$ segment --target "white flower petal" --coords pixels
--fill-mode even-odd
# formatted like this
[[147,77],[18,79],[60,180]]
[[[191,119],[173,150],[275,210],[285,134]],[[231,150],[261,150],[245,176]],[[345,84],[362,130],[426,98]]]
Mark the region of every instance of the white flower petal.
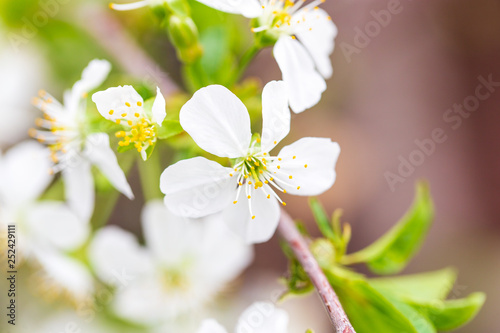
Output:
[[142,220],[143,232],[147,246],[155,257],[159,261],[166,265],[172,266],[176,265],[185,260],[185,256],[191,254],[199,245],[199,241],[202,237],[201,233],[203,228],[199,224],[204,222],[180,217],[173,214],[165,205],[161,200],[148,202],[144,207],[142,213]]
[[215,9],[225,12],[235,14],[240,14],[248,18],[254,18],[260,16],[262,13],[262,7],[257,0],[197,0],[197,1]]
[[159,278],[153,273],[144,276],[125,288],[116,293],[112,306],[114,312],[121,317],[134,322],[150,326],[154,326],[174,318],[178,315],[180,309],[176,308],[176,303],[173,298],[174,294],[178,290],[170,289],[167,293]]
[[[329,189],[334,184],[336,176],[335,167],[340,151],[339,145],[326,138],[303,138],[280,150],[278,157],[283,160],[280,162],[281,168],[275,178],[278,178],[277,183],[285,188],[291,194],[309,196],[318,195]],[[279,181],[279,179],[289,184],[285,185]],[[288,178],[292,175],[292,179]]]
[[118,163],[116,155],[110,147],[108,134],[103,133],[96,133],[88,136],[87,139],[84,153],[93,164],[97,166],[115,188],[132,200],[134,196],[123,171]]
[[225,87],[217,85],[213,85],[198,90],[191,99],[182,108],[180,112],[180,122],[182,126],[190,135],[201,148],[210,153],[222,157],[236,158],[244,156],[249,147],[251,139],[250,124],[250,118],[247,109],[237,96],[236,96]]
[[257,333],[287,333],[288,329],[289,316],[284,310],[278,309],[270,302],[256,302],[244,311],[240,317],[236,329],[236,333],[244,333],[248,332]]
[[216,321],[217,320],[211,319],[207,319],[202,322],[200,328],[195,332],[198,333],[227,333],[227,330]]
[[315,105],[320,101],[322,93],[326,90],[326,83],[323,77],[316,71],[314,62],[302,44],[290,37],[281,37],[275,45],[273,51],[276,60],[282,72],[283,80],[287,86],[290,100],[290,107],[296,113],[302,112]]
[[89,224],[82,221],[62,202],[44,201],[34,205],[28,210],[26,221],[27,234],[28,232],[32,242],[46,246],[53,246],[62,250],[74,250],[80,247],[87,239],[90,232],[90,228]]
[[221,214],[215,214],[204,219],[198,223],[198,228],[202,228],[202,238],[199,239],[198,244],[199,262],[196,268],[197,274],[202,274],[205,278],[203,282],[211,285],[214,293],[223,288],[229,282],[241,274],[251,263],[253,259],[253,247],[247,244],[238,236],[231,231],[223,220]]
[[82,263],[70,257],[55,251],[39,248],[34,252],[44,271],[44,275],[46,287],[61,288],[68,292],[78,301],[83,301],[89,298],[94,290],[93,283],[93,279],[90,273]]
[[130,3],[122,4],[111,3],[110,6],[111,9],[119,11],[123,11],[132,10],[140,8],[147,6],[151,3],[151,0],[144,0],[135,2]]
[[91,61],[87,67],[83,71],[81,79],[74,84],[71,90],[66,91],[64,95],[64,105],[66,111],[72,114],[75,114],[80,111],[80,106],[87,93],[101,85],[105,80],[111,70],[111,65],[108,61],[95,59]]
[[336,26],[332,21],[329,15],[323,9],[318,9],[313,11],[301,11],[297,13],[291,21],[297,21],[299,18],[303,23],[297,25],[298,29],[294,32],[300,41],[306,48],[313,59],[319,72],[321,73],[324,78],[329,78],[332,76],[333,72],[330,56],[333,53],[335,44],[335,39],[338,33],[338,30]]
[[220,214],[216,214],[200,219],[191,219],[179,217],[172,214],[161,201],[152,201],[144,207],[142,217],[143,231],[147,246],[160,263],[167,267],[180,267],[188,257],[194,262],[196,272],[204,276],[202,283],[205,287],[210,286],[211,292],[215,293],[227,283],[236,277],[249,265],[253,258],[252,248],[244,243],[229,230],[223,221]]
[[271,81],[264,88],[262,98],[262,109],[263,125],[261,141],[262,152],[268,152],[274,148],[278,142],[288,135],[290,128],[290,121],[291,117],[289,108],[288,106],[289,102],[287,90],[285,83],[282,81]]
[[90,220],[93,212],[95,201],[94,183],[91,171],[91,165],[86,159],[80,158],[78,162],[73,165],[69,165],[63,169],[62,173],[64,184],[66,199],[70,208],[75,212],[82,221],[86,222]]
[[82,93],[88,92],[98,87],[105,81],[111,70],[111,65],[108,61],[104,60],[94,59],[89,64],[83,71],[82,75],[81,80],[75,83],[74,88],[76,88]]
[[150,254],[144,248],[140,246],[134,235],[115,226],[107,226],[96,233],[89,248],[89,259],[98,277],[103,281],[108,284],[123,288],[141,279],[143,274],[152,272],[153,267]]
[[170,210],[175,214],[181,216],[195,218],[213,214],[222,210],[232,201],[235,194],[236,184],[236,176],[232,177],[230,175],[233,169],[223,167],[217,163],[201,157],[194,158],[180,161],[175,164],[168,167],[162,174],[160,180],[160,189],[165,195],[165,203]]
[[[261,243],[268,241],[274,234],[279,222],[280,210],[277,200],[272,196],[268,199],[262,189],[257,189],[251,195],[252,214],[249,209],[249,200],[243,190],[241,192],[236,204],[231,203],[223,212],[224,216],[224,220],[231,231],[232,231],[248,244]],[[252,220],[252,215],[256,217]]]
[[19,144],[10,149],[0,160],[0,201],[3,201],[7,206],[20,207],[25,204],[36,199],[46,188],[53,178],[49,173],[50,169],[50,164],[49,153],[46,148],[34,141],[27,141]]
[[157,124],[161,126],[166,116],[166,101],[159,88],[157,86],[157,95],[155,99],[152,107],[153,121],[157,123]]
[[139,114],[140,118],[145,116],[143,105],[143,99],[132,86],[125,85],[127,86],[121,86],[109,88],[107,90],[98,92],[92,95],[92,100],[96,105],[99,112],[103,117],[109,120],[115,121],[118,119],[136,120],[135,113]]

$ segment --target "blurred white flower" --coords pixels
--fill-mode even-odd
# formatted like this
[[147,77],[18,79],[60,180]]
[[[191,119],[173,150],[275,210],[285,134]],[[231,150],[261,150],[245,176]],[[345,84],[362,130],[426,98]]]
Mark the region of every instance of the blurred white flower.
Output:
[[156,134],[157,126],[161,127],[162,123],[166,116],[166,102],[158,87],[157,90],[157,95],[152,106],[151,115],[145,110],[143,99],[132,86],[119,86],[95,93],[92,98],[102,116],[107,119],[113,121],[126,127],[128,131],[117,131],[116,136],[123,139],[119,143],[120,146],[128,146],[132,144],[141,155],[145,161],[147,158],[147,149],[153,146],[157,139]]
[[317,195],[327,190],[333,185],[336,176],[334,168],[340,152],[339,145],[326,138],[303,138],[286,147],[275,157],[269,153],[290,131],[290,112],[288,108],[288,98],[285,85],[282,81],[275,81],[267,84],[264,89],[262,99],[263,129],[261,138],[252,138],[248,111],[241,101],[225,87],[215,85],[200,89],[181,109],[180,120],[182,126],[202,149],[217,156],[235,159],[233,168],[226,168],[217,163],[201,157],[181,161],[168,167],[163,173],[160,180],[160,187],[165,196],[165,204],[174,214],[196,218],[223,211],[224,219],[229,227],[249,243],[265,242],[271,238],[278,224],[280,212],[278,202],[286,205],[274,191],[307,196]]
[[[0,123],[0,147],[16,143],[26,136],[35,116],[30,104],[31,97],[37,90],[44,71],[44,62],[37,52],[38,51],[30,48],[24,48],[15,50],[7,46],[7,41],[2,47],[0,53],[0,106],[0,115],[2,120]],[[0,34],[5,33],[0,26]],[[0,36],[0,43],[5,42]]]
[[102,281],[117,287],[116,296],[112,306],[115,312],[123,318],[140,323],[156,325],[201,307],[214,297],[226,284],[238,276],[250,263],[253,257],[252,249],[244,244],[236,237],[216,218],[200,220],[183,219],[173,215],[168,211],[161,201],[147,203],[143,211],[142,222],[146,246],[141,246],[133,235],[114,226],[106,227],[97,232],[89,248],[90,261],[97,275]]
[[5,232],[10,224],[16,225],[17,240],[16,244],[17,266],[23,259],[34,259],[39,263],[41,268],[39,272],[41,293],[47,291],[51,293],[48,297],[63,296],[74,301],[80,300],[89,295],[92,289],[92,277],[83,265],[66,254],[81,247],[86,240],[90,232],[90,226],[86,222],[79,219],[64,203],[52,201],[36,201],[53,178],[47,171],[49,167],[49,161],[45,147],[35,142],[28,141],[16,145],[0,158],[0,224],[1,232]]
[[299,113],[315,105],[320,101],[322,93],[327,89],[325,80],[331,77],[333,73],[330,57],[334,50],[334,41],[338,32],[336,25],[332,22],[331,17],[323,10],[317,7],[326,0],[315,0],[311,1],[303,0],[229,0],[225,1],[215,0],[203,0],[202,3],[222,11],[232,13],[240,13],[246,16],[255,18],[255,23],[252,29],[254,33],[265,35],[265,40],[277,40],[274,49],[274,55],[280,68],[290,96],[290,106],[294,112]]
[[[262,10],[260,5],[256,1],[242,0],[195,0],[201,3],[222,11],[236,14],[240,14],[250,18],[258,15]],[[169,1],[165,0],[143,0],[139,1],[125,4],[121,4],[111,3],[110,8],[115,10],[122,11],[131,10],[141,8],[147,6],[152,6],[161,5],[161,4]]]
[[[278,309],[270,302],[256,302],[244,311],[240,317],[236,326],[235,333],[287,333],[289,319],[288,315],[284,310]],[[196,333],[227,333],[228,331],[215,320],[213,319],[204,320]]]
[[66,197],[71,208],[84,220],[88,220],[92,214],[94,206],[94,184],[91,171],[91,164],[95,165],[108,179],[114,187],[131,199],[134,197],[125,175],[118,164],[117,159],[110,147],[108,134],[102,133],[85,134],[85,104],[87,93],[101,84],[106,78],[111,68],[110,63],[104,60],[92,60],[83,72],[81,80],[76,82],[71,90],[67,91],[64,96],[64,106],[45,91],[39,91],[39,98],[35,98],[33,102],[44,114],[44,119],[37,119],[37,125],[43,130],[31,129],[30,135],[48,146],[53,164],[50,169],[52,173],[61,171],[64,181]]

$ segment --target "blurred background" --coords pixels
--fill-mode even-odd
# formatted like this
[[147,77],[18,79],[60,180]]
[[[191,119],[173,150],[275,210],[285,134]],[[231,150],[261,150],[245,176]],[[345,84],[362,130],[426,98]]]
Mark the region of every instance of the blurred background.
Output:
[[[485,291],[488,297],[485,306],[476,319],[458,332],[495,332],[500,330],[498,319],[500,260],[500,153],[500,83],[500,49],[500,0],[438,0],[430,1],[328,0],[321,6],[331,15],[339,30],[332,61],[335,72],[321,103],[312,110],[293,117],[291,134],[281,145],[286,145],[303,136],[324,136],[340,143],[342,152],[337,168],[337,181],[333,188],[319,198],[331,213],[336,208],[344,209],[344,220],[352,224],[353,234],[350,250],[358,250],[375,240],[402,216],[412,201],[415,181],[424,177],[429,181],[437,210],[435,223],[421,251],[404,273],[436,270],[448,266],[456,267],[461,274],[451,297],[462,297],[474,291]],[[93,58],[104,57],[147,83],[162,81],[168,75],[181,84],[181,74],[174,50],[148,8],[122,13],[109,10],[106,1],[54,1],[58,7],[42,7],[51,1],[1,0],[0,77],[0,148],[5,149],[27,137],[27,130],[38,113],[29,103],[40,88],[50,91],[57,97],[79,77],[82,68]],[[226,309],[227,317],[233,317],[255,299],[270,299],[275,291],[283,289],[276,280],[286,272],[286,263],[276,235],[271,242],[256,246],[256,261],[234,289],[222,296],[236,299],[237,306]],[[318,332],[329,332],[327,319],[316,296],[305,299],[292,299],[283,305],[291,312],[294,330],[302,332],[311,325]],[[140,234],[141,197],[132,202],[122,197],[110,222]],[[252,38],[245,19],[205,10],[202,5],[194,5],[202,27],[214,21],[228,21],[240,27],[233,32],[243,46]],[[269,49],[265,49],[250,66],[245,76],[256,77],[262,84],[282,77]],[[291,215],[304,221],[313,234],[317,233],[305,198],[290,197],[286,199]],[[139,50],[156,65],[145,68],[122,55]],[[114,31],[124,29],[126,38],[137,46],[135,50],[121,49]],[[398,2],[398,11],[379,24],[380,11],[386,10]],[[480,85],[490,95],[482,100],[474,99]],[[136,173],[132,172],[131,180],[135,193],[141,191]],[[441,133],[439,142],[428,143],[436,130]],[[47,13],[46,17],[36,16],[41,9]],[[429,150],[421,149],[425,141]],[[494,82],[485,87],[484,81]],[[116,52],[123,53],[118,60]]]

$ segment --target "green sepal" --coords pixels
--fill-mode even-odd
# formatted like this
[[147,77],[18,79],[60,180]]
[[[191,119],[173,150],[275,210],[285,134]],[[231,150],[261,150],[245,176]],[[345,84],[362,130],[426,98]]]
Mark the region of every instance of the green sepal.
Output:
[[158,127],[157,134],[157,138],[163,140],[180,134],[184,131],[178,120],[166,119],[163,122],[161,127]]

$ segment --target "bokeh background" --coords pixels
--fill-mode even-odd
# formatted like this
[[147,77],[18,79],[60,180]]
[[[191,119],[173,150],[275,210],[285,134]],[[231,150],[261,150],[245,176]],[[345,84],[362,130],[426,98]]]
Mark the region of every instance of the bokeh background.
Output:
[[[458,332],[497,332],[500,300],[500,228],[498,222],[500,212],[500,86],[454,129],[443,119],[448,109],[474,95],[480,76],[500,82],[500,0],[400,0],[328,0],[322,5],[330,14],[340,30],[332,59],[335,72],[321,103],[312,110],[293,117],[291,134],[282,144],[288,144],[303,136],[325,136],[339,142],[342,148],[335,186],[320,198],[329,211],[339,208],[344,209],[344,220],[352,224],[353,234],[350,250],[360,249],[374,240],[394,224],[410,205],[416,180],[423,178],[429,180],[437,211],[435,223],[421,251],[405,271],[410,273],[434,270],[449,266],[457,267],[460,275],[452,296],[458,298],[474,291],[486,291],[488,301],[476,319]],[[4,149],[26,138],[30,122],[38,114],[29,102],[40,88],[59,93],[74,82],[87,62],[95,57],[105,57],[148,84],[161,81],[168,75],[182,85],[181,75],[175,52],[147,9],[123,13],[109,11],[106,1],[56,1],[58,7],[46,22],[42,21],[30,31],[25,28],[47,1],[19,0],[0,0],[1,22],[0,55],[0,147]],[[234,299],[225,314],[230,318],[255,299],[269,299],[274,291],[282,289],[276,280],[286,272],[286,263],[276,236],[271,242],[256,246],[256,261],[239,282],[223,297]],[[329,332],[328,323],[316,295],[302,299],[291,299],[283,305],[291,312],[294,330],[301,332],[311,325],[319,332]],[[386,178],[388,171],[397,174],[401,156],[406,159],[419,148],[414,141],[428,139],[436,128],[442,129],[447,137],[411,174],[392,188]],[[110,222],[140,234],[141,197],[131,203],[123,197]],[[262,83],[281,78],[281,74],[269,49],[261,52],[249,68],[246,76],[258,78]],[[246,20],[205,10],[198,4],[200,22],[228,21],[241,27],[234,32],[242,50],[251,37]],[[388,9],[396,1],[401,10],[363,44],[359,44],[359,30],[369,29],[375,20],[373,13]],[[291,215],[301,219],[317,234],[305,198],[290,197],[286,199]],[[136,50],[158,65],[146,67],[133,61]],[[135,45],[133,49],[121,49],[115,33],[118,29],[119,35]],[[133,170],[131,182],[135,192],[140,192],[138,177]]]

